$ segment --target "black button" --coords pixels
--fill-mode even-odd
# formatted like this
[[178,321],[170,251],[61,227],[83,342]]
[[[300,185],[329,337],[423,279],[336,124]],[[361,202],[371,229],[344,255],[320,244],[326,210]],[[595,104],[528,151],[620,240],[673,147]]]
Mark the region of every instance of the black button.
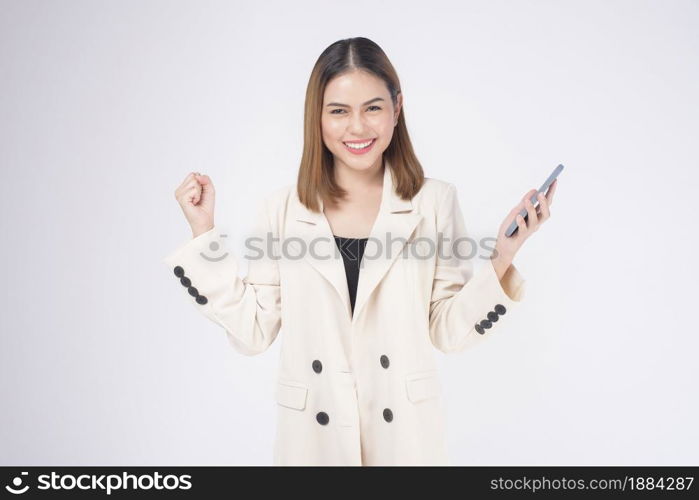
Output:
[[197,297],[199,295],[198,291],[195,287],[191,286],[188,289],[189,294],[193,296],[193,297]]
[[500,315],[502,315],[506,313],[506,309],[503,305],[499,304],[498,304],[494,307],[494,311]]
[[191,286],[191,281],[188,277],[184,276],[180,278],[180,282],[183,286],[187,287]]
[[316,373],[320,373],[322,370],[322,363],[318,360],[314,360],[312,363],[312,368]]
[[329,416],[324,412],[318,412],[316,416],[316,420],[317,420],[319,424],[324,425],[328,424],[329,420]]
[[199,304],[203,305],[207,303],[208,301],[206,297],[202,295],[198,295],[196,298],[196,302]]
[[393,415],[392,411],[388,408],[385,408],[383,411],[383,417],[387,422],[391,422],[393,419]]
[[490,322],[494,322],[498,321],[499,317],[499,316],[496,312],[492,311],[489,311],[487,315],[488,320],[492,321]]
[[386,355],[382,355],[380,358],[380,363],[382,367],[387,369],[389,366],[389,359]]
[[475,324],[475,328],[476,330],[479,334],[483,334],[485,333],[483,328],[478,324]]
[[481,327],[486,329],[491,328],[492,324],[489,320],[483,320],[479,323]]
[[182,267],[180,266],[176,266],[174,269],[174,273],[178,278],[182,278],[180,277],[184,276],[184,271]]

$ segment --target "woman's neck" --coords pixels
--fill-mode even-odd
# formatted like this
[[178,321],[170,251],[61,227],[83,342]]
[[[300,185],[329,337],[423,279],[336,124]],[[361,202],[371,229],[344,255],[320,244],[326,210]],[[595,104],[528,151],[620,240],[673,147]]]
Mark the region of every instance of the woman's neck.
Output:
[[348,192],[351,198],[352,194],[365,193],[373,188],[381,187],[383,182],[383,161],[380,159],[376,165],[364,170],[353,169],[349,167],[336,164],[334,171],[334,177],[335,181],[340,187]]

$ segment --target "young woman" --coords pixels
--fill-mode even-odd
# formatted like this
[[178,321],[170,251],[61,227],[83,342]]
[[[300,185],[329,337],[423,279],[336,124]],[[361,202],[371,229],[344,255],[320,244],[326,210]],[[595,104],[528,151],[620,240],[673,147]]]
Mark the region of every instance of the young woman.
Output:
[[[283,330],[280,363],[275,391],[278,415],[274,451],[275,465],[433,465],[450,463],[446,444],[441,385],[434,358],[434,348],[448,354],[474,346],[504,327],[524,292],[524,281],[512,262],[519,248],[549,217],[555,182],[535,210],[528,200],[537,190],[528,191],[502,222],[493,253],[475,273],[473,264],[474,242],[468,239],[454,184],[424,176],[408,135],[399,78],[380,46],[365,38],[350,38],[333,43],[320,56],[313,69],[306,93],[303,154],[296,183],[276,190],[259,204],[254,235],[246,243],[254,252],[245,278],[238,277],[239,260],[228,250],[214,223],[214,185],[208,176],[192,171],[174,192],[194,237],[164,259],[195,308],[223,328],[234,349],[248,356],[264,352]],[[527,222],[517,215],[518,231],[510,238],[503,233],[522,207],[528,210]]]

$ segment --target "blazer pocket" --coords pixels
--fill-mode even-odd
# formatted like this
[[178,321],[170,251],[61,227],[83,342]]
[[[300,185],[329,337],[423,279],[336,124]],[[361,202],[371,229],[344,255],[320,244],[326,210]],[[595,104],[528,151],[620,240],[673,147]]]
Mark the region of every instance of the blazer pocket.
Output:
[[410,401],[415,403],[432,398],[438,397],[441,393],[441,384],[437,370],[430,370],[411,373],[406,376],[406,386],[407,396]]
[[279,405],[298,410],[304,410],[306,406],[308,388],[304,385],[293,381],[277,381],[276,400]]

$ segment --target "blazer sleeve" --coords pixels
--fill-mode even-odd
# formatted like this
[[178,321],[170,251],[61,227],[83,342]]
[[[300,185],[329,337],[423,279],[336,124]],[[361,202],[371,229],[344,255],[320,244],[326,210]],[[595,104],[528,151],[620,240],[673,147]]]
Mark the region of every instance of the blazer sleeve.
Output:
[[[439,240],[439,249],[431,293],[429,327],[431,341],[436,348],[445,353],[459,352],[476,345],[507,323],[507,319],[524,295],[525,281],[513,263],[499,281],[490,259],[484,260],[482,265],[474,272],[473,261],[477,255],[478,244],[470,238],[465,227],[455,186],[449,183],[437,213],[437,231],[443,235]],[[455,240],[463,243],[454,246]]]
[[273,342],[281,329],[281,308],[280,279],[277,261],[273,259],[268,250],[268,246],[272,232],[267,204],[263,202],[258,209],[252,236],[258,240],[248,239],[245,246],[254,249],[249,259],[247,276],[241,279],[238,274],[239,264],[237,257],[231,252],[225,238],[216,227],[190,240],[165,257],[163,261],[170,269],[173,281],[182,291],[183,296],[206,317],[223,328],[232,347],[244,355],[262,354]]

